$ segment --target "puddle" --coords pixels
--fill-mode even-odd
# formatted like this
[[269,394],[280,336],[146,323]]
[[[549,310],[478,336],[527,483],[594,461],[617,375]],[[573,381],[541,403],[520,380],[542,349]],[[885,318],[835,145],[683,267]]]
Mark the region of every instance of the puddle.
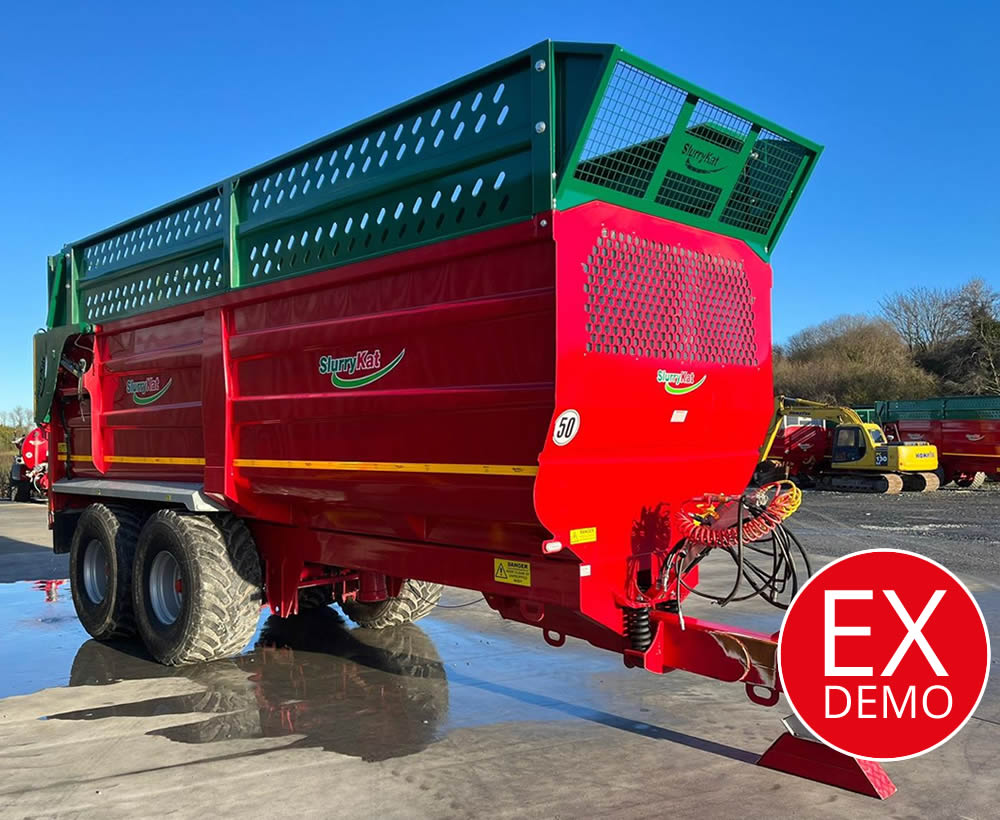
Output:
[[[40,717],[52,721],[97,721],[119,717],[181,716],[176,724],[147,732],[187,745],[229,740],[289,737],[291,747],[318,748],[373,761],[414,754],[454,729],[514,721],[589,719],[614,720],[604,689],[582,686],[587,696],[564,700],[566,663],[581,683],[599,674],[633,676],[614,655],[567,647],[557,651],[546,646],[537,634],[484,611],[470,621],[446,613],[396,630],[376,631],[353,628],[334,607],[315,610],[286,620],[264,614],[247,652],[233,659],[181,668],[164,667],[150,658],[137,640],[103,643],[90,639],[76,619],[68,582],[0,584],[0,698],[56,687],[108,687],[108,697],[100,707],[55,711]],[[193,694],[156,694],[156,681],[182,678],[201,688]],[[147,682],[140,700],[113,685],[121,681]]]
[[[651,705],[683,701],[699,679],[687,676],[665,678],[623,668],[619,658],[572,641],[560,650],[547,647],[536,633],[486,611],[439,612],[416,625],[381,632],[352,628],[335,608],[324,608],[285,620],[265,614],[247,652],[233,659],[182,668],[167,668],[150,659],[137,641],[106,644],[91,640],[77,622],[67,582],[0,584],[0,698],[50,687],[106,687],[107,697],[80,697],[81,709],[64,700],[59,708],[34,713],[47,721],[81,721],[176,716],[168,726],[135,726],[142,733],[185,744],[288,737],[288,747],[321,749],[373,762],[418,753],[456,729],[508,723],[584,720],[647,736],[693,745],[701,741],[635,719]],[[768,631],[777,627],[781,613],[691,606],[696,614]],[[980,587],[974,590],[988,621],[995,642],[1000,624],[1000,590]],[[989,719],[996,715],[998,693],[991,688],[979,712]],[[156,682],[170,679],[195,684],[185,695]],[[115,687],[119,681],[143,682],[141,689]],[[728,746],[717,753],[740,756]],[[717,697],[739,695],[718,690]]]
[[265,619],[252,651],[237,658],[182,668],[167,668],[153,662],[135,643],[104,644],[90,639],[82,645],[73,661],[68,685],[103,685],[122,680],[184,678],[203,687],[203,691],[47,715],[48,720],[99,720],[114,717],[149,717],[165,715],[190,715],[192,721],[148,733],[183,743],[193,744],[229,740],[301,736],[285,748],[319,748],[372,761],[408,755],[422,750],[439,736],[449,712],[449,692],[446,671],[430,638],[415,624],[382,633],[348,628],[337,612],[328,608],[284,620],[273,616]]
[[78,648],[88,637],[76,617],[68,582],[62,579],[0,584],[0,697],[30,693],[42,688],[66,685],[67,671]]

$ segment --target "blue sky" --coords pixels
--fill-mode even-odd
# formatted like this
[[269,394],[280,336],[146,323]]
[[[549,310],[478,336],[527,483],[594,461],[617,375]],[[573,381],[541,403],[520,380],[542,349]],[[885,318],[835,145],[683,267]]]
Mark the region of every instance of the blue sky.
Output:
[[0,362],[0,409],[31,401],[31,334],[45,319],[45,257],[71,241],[230,175],[548,37],[616,43],[826,146],[826,151],[774,254],[774,339],[840,313],[875,310],[880,294],[913,285],[944,285],[978,274],[1000,289],[1000,163],[995,146],[1000,130],[1000,50],[994,40],[1000,25],[998,5],[990,2],[783,2],[573,2],[435,3],[243,2],[190,3],[23,3],[6,6],[0,37],[0,322],[5,342]]

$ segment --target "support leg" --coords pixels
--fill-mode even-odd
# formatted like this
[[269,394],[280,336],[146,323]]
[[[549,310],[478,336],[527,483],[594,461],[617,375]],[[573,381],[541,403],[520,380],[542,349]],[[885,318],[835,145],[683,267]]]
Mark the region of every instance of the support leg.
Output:
[[815,739],[795,717],[791,716],[783,720],[787,731],[778,738],[758,760],[758,765],[880,799],[886,799],[896,792],[896,788],[883,768],[877,763],[848,756],[832,749]]

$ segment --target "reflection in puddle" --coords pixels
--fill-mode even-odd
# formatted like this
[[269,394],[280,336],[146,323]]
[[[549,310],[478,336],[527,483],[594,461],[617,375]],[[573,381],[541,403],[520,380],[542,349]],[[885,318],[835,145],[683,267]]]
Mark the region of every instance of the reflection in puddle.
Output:
[[48,580],[39,580],[32,583],[32,587],[36,590],[43,591],[46,603],[55,603],[59,601],[59,588],[64,584],[69,583],[64,579],[52,579]]
[[267,618],[253,652],[231,660],[180,668],[166,668],[143,656],[137,644],[108,645],[91,640],[82,645],[73,663],[70,685],[104,684],[125,679],[184,677],[204,687],[203,692],[57,714],[48,719],[93,720],[116,716],[143,717],[192,713],[192,722],[149,732],[185,743],[304,735],[288,748],[316,747],[372,761],[408,755],[422,750],[435,740],[449,713],[448,686],[444,667],[430,638],[416,625],[381,631],[348,629],[336,611],[326,608],[285,619]]

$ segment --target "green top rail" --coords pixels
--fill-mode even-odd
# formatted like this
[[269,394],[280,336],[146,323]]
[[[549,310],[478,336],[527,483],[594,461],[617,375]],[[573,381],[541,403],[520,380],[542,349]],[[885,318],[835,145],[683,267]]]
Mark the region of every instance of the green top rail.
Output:
[[80,323],[96,324],[189,301],[233,289],[318,270],[530,218],[538,213],[600,199],[741,239],[767,259],[821,152],[821,147],[613,46],[545,41],[522,52],[212,186],[69,245],[49,260],[49,327]]

